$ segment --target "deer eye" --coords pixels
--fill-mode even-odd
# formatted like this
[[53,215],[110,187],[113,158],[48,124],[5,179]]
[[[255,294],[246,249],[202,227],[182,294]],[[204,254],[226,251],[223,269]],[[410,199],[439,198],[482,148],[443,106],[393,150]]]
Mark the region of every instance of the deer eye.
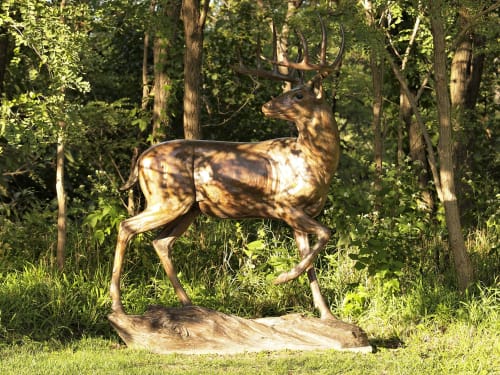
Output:
[[294,96],[295,98],[300,100],[303,99],[304,95],[303,94],[299,92],[300,93],[296,93]]

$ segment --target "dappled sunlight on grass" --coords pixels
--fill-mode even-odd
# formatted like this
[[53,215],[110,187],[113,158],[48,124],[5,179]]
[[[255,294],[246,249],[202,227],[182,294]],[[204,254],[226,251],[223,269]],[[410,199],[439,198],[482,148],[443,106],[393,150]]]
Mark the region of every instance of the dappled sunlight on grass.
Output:
[[462,323],[451,324],[446,331],[436,331],[429,326],[422,325],[409,335],[404,343],[390,346],[387,340],[379,346],[375,354],[359,354],[331,351],[296,352],[290,351],[257,353],[227,356],[209,355],[194,356],[182,355],[156,355],[142,351],[126,349],[115,339],[85,338],[62,345],[55,343],[41,344],[27,341],[22,345],[0,347],[0,370],[2,374],[33,374],[52,373],[105,374],[112,373],[145,374],[167,373],[172,374],[197,374],[201,373],[222,374],[269,374],[312,373],[327,374],[331,373],[354,374],[372,373],[435,374],[493,374],[500,364],[498,360],[498,330],[496,336],[491,331],[491,325],[478,329]]
[[[358,268],[351,254],[358,251],[356,243],[348,243],[337,236],[315,262],[323,293],[334,314],[343,320],[357,324],[366,331],[372,344],[378,348],[376,354],[363,356],[336,352],[291,352],[248,354],[240,356],[160,356],[126,349],[112,329],[106,317],[110,310],[108,291],[111,272],[112,243],[99,250],[81,234],[68,239],[71,245],[66,274],[54,270],[50,250],[41,250],[38,262],[27,263],[23,258],[30,250],[20,251],[17,258],[8,246],[0,274],[0,374],[75,372],[85,374],[104,373],[151,374],[160,372],[199,374],[201,369],[216,373],[246,374],[307,373],[330,373],[331,369],[344,374],[377,373],[422,373],[429,374],[458,373],[493,373],[498,355],[500,292],[496,267],[498,236],[492,229],[471,230],[467,240],[480,281],[464,294],[457,293],[445,240],[439,235],[421,238],[412,250],[417,255],[409,258],[400,272],[370,274],[367,268]],[[283,285],[273,285],[272,281],[282,270],[287,269],[299,259],[290,230],[282,224],[267,220],[251,220],[241,224],[201,218],[174,247],[173,258],[181,281],[195,304],[247,318],[281,315],[292,312],[316,315],[306,275]],[[128,313],[141,314],[151,305],[179,306],[179,302],[151,246],[152,235],[139,236],[128,250],[123,280],[123,302]],[[4,227],[4,243],[16,235]],[[436,250],[440,256],[436,264]],[[98,258],[89,255],[100,253]]]

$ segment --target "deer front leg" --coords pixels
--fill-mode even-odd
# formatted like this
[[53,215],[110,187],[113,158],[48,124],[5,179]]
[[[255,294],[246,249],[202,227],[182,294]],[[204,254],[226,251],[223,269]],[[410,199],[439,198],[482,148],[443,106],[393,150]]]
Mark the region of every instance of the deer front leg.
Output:
[[[336,319],[334,315],[331,313],[330,309],[326,303],[320,289],[319,283],[317,279],[316,273],[313,264],[307,269],[307,273],[313,298],[314,305],[320,313],[322,319]],[[308,236],[307,233],[299,231],[294,231],[295,240],[301,256],[303,258],[310,252]]]
[[174,290],[180,301],[184,306],[193,304],[184,289],[178,278],[177,273],[171,259],[170,253],[177,238],[181,236],[187,229],[199,213],[198,209],[193,209],[167,226],[153,242],[153,245],[161,261],[167,275],[174,289]]
[[283,219],[289,225],[296,231],[303,232],[309,234],[314,234],[317,238],[317,242],[309,252],[303,256],[302,260],[292,269],[279,275],[274,282],[274,284],[280,284],[294,279],[302,274],[311,266],[312,266],[318,254],[324,247],[330,238],[330,230],[318,222],[308,216],[303,212],[299,210],[290,208],[290,209],[284,212]]

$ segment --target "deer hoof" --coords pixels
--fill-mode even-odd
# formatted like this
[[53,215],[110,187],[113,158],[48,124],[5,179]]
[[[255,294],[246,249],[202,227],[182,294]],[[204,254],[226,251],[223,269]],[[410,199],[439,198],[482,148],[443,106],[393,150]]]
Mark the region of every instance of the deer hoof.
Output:
[[294,276],[291,272],[285,272],[281,274],[273,281],[274,286],[275,285],[278,285],[289,281],[297,277],[299,275]]
[[276,285],[284,283],[292,280],[297,278],[298,277],[305,271],[305,267],[300,267],[300,265],[298,265],[291,270],[287,272],[284,272],[277,277],[272,284]]
[[320,316],[321,320],[328,321],[328,320],[332,321],[336,321],[340,320],[336,317],[328,310],[329,311],[324,311],[320,312]]

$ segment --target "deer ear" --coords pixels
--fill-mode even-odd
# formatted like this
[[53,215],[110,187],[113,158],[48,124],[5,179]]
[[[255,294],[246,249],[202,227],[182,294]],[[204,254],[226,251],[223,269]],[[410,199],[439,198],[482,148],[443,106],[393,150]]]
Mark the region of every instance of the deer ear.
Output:
[[312,79],[308,81],[306,85],[313,94],[315,95],[316,99],[321,100],[324,96],[324,89],[323,89],[321,80],[318,75]]
[[324,96],[324,90],[321,84],[315,84],[313,90],[314,88],[314,92],[317,99],[322,99]]
[[321,99],[323,96],[323,91],[321,83],[316,82],[311,80],[312,81],[307,82],[305,85],[311,93],[312,94],[318,99]]

